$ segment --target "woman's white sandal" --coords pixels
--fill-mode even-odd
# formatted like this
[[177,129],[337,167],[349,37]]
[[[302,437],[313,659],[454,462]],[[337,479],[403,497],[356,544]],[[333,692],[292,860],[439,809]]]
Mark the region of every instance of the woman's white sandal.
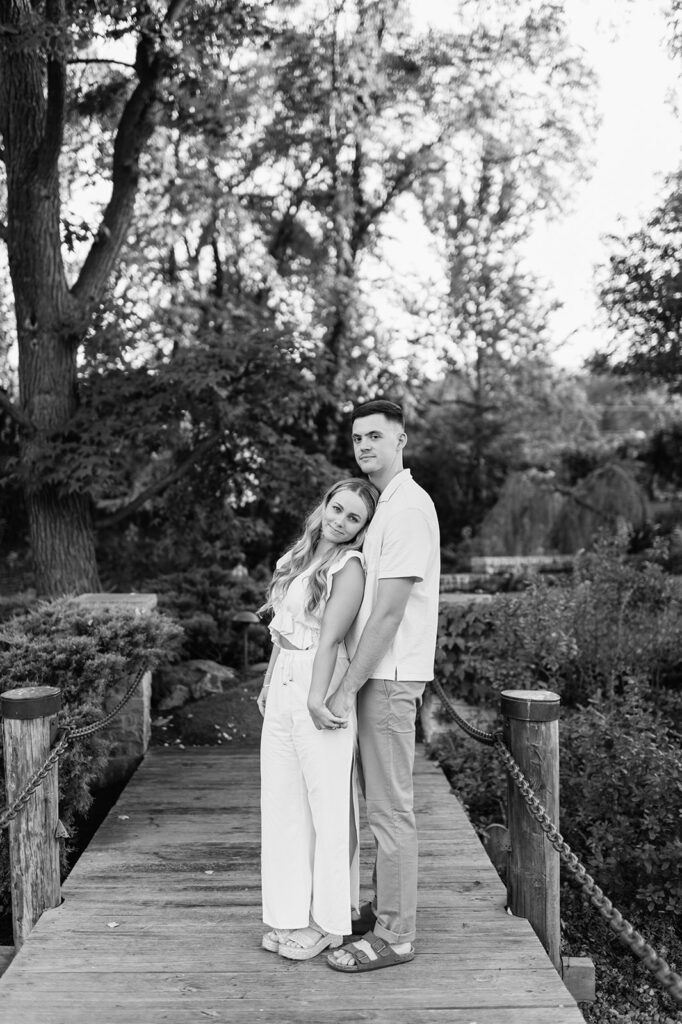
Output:
[[[309,927],[291,931],[286,941],[280,943],[278,950],[281,956],[289,959],[301,961],[311,959],[327,948],[338,948],[343,943],[343,936],[329,933],[320,933],[314,928]],[[303,937],[304,932],[307,938],[311,932],[318,935],[318,940],[310,945],[304,945],[297,938],[297,934]],[[296,945],[287,944],[292,942]]]
[[286,941],[291,933],[290,929],[272,929],[263,936],[261,946],[265,949],[272,952],[278,953],[279,949],[280,943]]

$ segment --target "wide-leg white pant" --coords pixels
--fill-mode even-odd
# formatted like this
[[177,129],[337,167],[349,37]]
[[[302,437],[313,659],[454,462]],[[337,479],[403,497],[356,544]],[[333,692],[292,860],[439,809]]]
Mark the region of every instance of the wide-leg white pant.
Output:
[[[359,883],[356,842],[357,800],[353,765],[357,733],[355,712],[346,729],[316,730],[306,706],[316,650],[280,650],[269,688],[261,740],[261,805],[262,847],[261,851],[263,919],[268,927],[287,929],[307,927],[310,918],[327,933],[342,934],[351,932],[351,907],[357,908]],[[339,656],[329,691],[334,690],[349,663],[344,654]]]

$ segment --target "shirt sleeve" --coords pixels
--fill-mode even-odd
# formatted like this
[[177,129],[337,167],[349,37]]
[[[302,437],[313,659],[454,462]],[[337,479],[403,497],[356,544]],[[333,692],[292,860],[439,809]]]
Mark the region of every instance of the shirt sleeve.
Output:
[[402,509],[399,514],[391,518],[385,525],[379,561],[378,579],[414,578],[420,581],[424,579],[430,560],[434,543],[433,529],[423,511],[416,509]]

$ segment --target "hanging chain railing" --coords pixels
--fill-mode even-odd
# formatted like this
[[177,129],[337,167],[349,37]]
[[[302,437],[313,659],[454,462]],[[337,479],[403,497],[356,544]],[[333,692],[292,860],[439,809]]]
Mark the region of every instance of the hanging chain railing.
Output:
[[9,806],[5,806],[0,809],[0,830],[6,828],[28,802],[71,741],[83,738],[105,728],[117,717],[136,691],[142,678],[147,670],[147,666],[143,664],[136,669],[131,683],[123,696],[113,709],[102,718],[86,726],[74,729],[60,730],[55,741],[43,765],[37,770],[21,792]]
[[559,855],[569,874],[580,887],[591,903],[628,948],[642,961],[676,1002],[682,1004],[682,977],[671,969],[669,965],[620,912],[597,884],[555,826],[548,813],[536,796],[531,785],[504,742],[501,730],[489,732],[476,728],[458,713],[439,682],[433,679],[431,686],[449,717],[469,736],[485,745],[492,746],[520,792],[529,811],[541,827],[550,843]]

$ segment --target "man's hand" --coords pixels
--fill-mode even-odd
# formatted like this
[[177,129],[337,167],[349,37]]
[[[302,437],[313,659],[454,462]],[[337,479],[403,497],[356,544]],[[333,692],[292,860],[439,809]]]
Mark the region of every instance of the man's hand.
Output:
[[318,730],[330,730],[347,727],[348,723],[343,717],[338,717],[332,713],[326,704],[322,704],[308,703],[308,709],[314,724]]
[[348,719],[355,703],[355,694],[347,692],[342,683],[332,696],[327,700],[327,706],[332,714],[341,719]]

